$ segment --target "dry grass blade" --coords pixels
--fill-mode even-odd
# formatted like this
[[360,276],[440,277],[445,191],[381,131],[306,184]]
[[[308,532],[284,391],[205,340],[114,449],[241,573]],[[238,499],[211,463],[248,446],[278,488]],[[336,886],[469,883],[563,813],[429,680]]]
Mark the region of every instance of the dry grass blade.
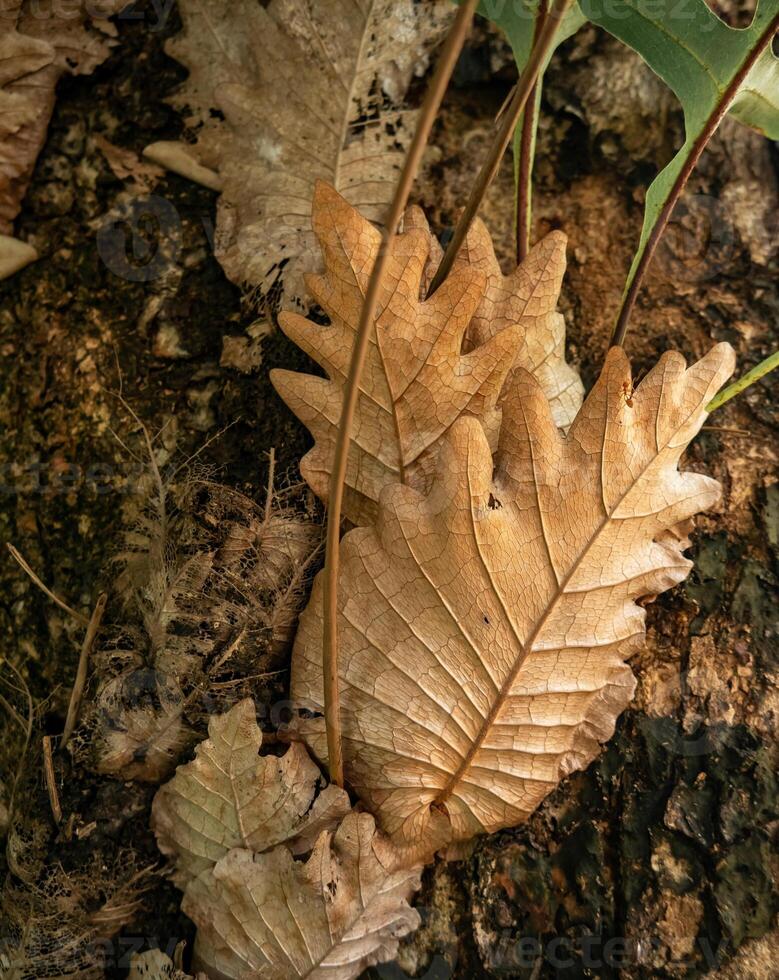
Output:
[[42,592],[65,612],[72,617],[85,626],[89,626],[89,619],[73,609],[48,588],[34,571],[18,550],[12,544],[7,543],[6,547],[11,555],[31,580]]
[[51,808],[55,823],[59,824],[62,819],[62,811],[56,781],[56,774],[54,769],[52,752],[51,739],[51,735],[45,735],[42,740],[44,775]]
[[[603,372],[566,436],[554,425],[547,400],[531,375],[518,376],[507,396],[494,473],[491,449],[477,420],[461,419],[451,428],[440,455],[436,480],[426,497],[409,487],[395,486],[383,492],[377,527],[355,529],[344,536],[339,608],[340,673],[346,778],[399,847],[426,858],[443,842],[515,825],[527,817],[565,774],[589,764],[631,696],[634,680],[625,661],[643,641],[645,612],[636,600],[657,594],[686,578],[692,563],[683,556],[690,517],[718,501],[720,485],[703,475],[678,472],[679,457],[706,418],[705,407],[733,368],[733,351],[723,343],[687,370],[679,354],[666,354],[633,393],[629,367],[621,349],[612,350]],[[292,697],[300,706],[322,711],[322,582],[319,578],[301,620],[293,656]],[[316,754],[323,759],[328,747],[320,717],[297,723]]]

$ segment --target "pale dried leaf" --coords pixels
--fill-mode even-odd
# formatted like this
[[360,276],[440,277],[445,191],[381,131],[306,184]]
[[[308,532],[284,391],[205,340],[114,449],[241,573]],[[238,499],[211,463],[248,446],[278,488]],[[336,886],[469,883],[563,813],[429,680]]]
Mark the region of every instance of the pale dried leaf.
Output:
[[[412,228],[395,238],[365,364],[348,462],[343,514],[355,524],[372,523],[382,488],[403,481],[423,491],[434,470],[440,439],[461,414],[476,415],[494,440],[500,424],[499,395],[523,344],[523,326],[512,323],[469,353],[462,353],[464,335],[484,295],[486,276],[463,262],[429,300],[419,296],[433,239],[426,225]],[[330,318],[330,325],[320,326],[293,312],[279,317],[284,332],[325,369],[328,379],[282,370],[271,371],[271,379],[278,392],[313,433],[316,445],[301,461],[301,472],[316,494],[326,501],[349,361],[367,283],[381,243],[380,233],[331,188],[319,181],[314,198],[314,227],[324,255],[325,274],[307,278],[311,293]]]
[[[0,234],[0,279],[8,278],[39,258],[38,254],[35,248],[26,243],[7,235]],[[3,97],[0,93],[0,102]]]
[[267,294],[281,275],[288,298],[304,297],[303,273],[316,269],[316,249],[311,230],[311,200],[315,178],[326,179],[373,220],[383,220],[417,116],[402,104],[411,78],[426,68],[430,50],[441,37],[454,11],[448,0],[331,0],[326,5],[308,0],[272,0],[266,7],[253,0],[180,0],[179,9],[185,30],[166,47],[191,73],[174,103],[189,109],[191,126],[199,127],[197,143],[186,151],[198,155],[198,162],[219,175],[222,187],[216,234],[216,254],[230,278]]
[[257,724],[253,700],[245,699],[226,713],[209,719],[209,738],[197,746],[195,760],[179,767],[173,779],[159,790],[154,800],[152,822],[161,851],[175,859],[176,879],[180,887],[217,862],[229,850],[236,847],[261,852],[284,842],[294,854],[309,851],[320,831],[335,827],[351,808],[345,791],[330,785],[315,799],[322,775],[301,743],[293,743],[282,757],[258,755],[263,736]]
[[[731,347],[722,343],[687,370],[680,354],[666,354],[633,393],[625,353],[616,348],[566,436],[554,425],[547,400],[533,377],[519,372],[506,398],[495,472],[486,436],[474,418],[456,421],[442,447],[434,487],[426,497],[406,485],[390,487],[383,492],[377,526],[353,530],[342,539],[338,621],[340,688],[346,777],[398,846],[427,855],[447,836],[458,841],[525,820],[564,775],[587,765],[613,730],[615,720],[630,699],[635,681],[625,661],[644,639],[645,611],[636,601],[667,589],[686,578],[692,563],[683,556],[685,521],[718,501],[721,487],[709,477],[677,471],[680,456],[707,416],[704,408],[734,367]],[[301,619],[293,657],[292,698],[306,707],[322,712],[322,576]],[[298,722],[317,756],[327,757],[321,717]]]
[[55,99],[55,88],[60,77],[67,72],[74,75],[91,73],[107,56],[113,43],[101,29],[105,19],[124,5],[125,0],[107,0],[103,4],[80,0],[64,3],[60,0],[9,0],[0,12],[0,162],[0,233],[10,233],[32,173],[35,162],[44,142]]
[[345,980],[359,976],[366,967],[395,958],[399,939],[419,925],[419,915],[407,902],[419,885],[421,868],[394,870],[393,852],[376,832],[372,815],[349,813],[336,833],[322,833],[307,863],[297,862],[283,845],[261,856],[242,849],[232,850],[209,871],[204,872],[187,887],[181,907],[198,926],[194,960],[214,978],[252,978],[256,980],[289,980],[294,977],[305,977],[309,980]]

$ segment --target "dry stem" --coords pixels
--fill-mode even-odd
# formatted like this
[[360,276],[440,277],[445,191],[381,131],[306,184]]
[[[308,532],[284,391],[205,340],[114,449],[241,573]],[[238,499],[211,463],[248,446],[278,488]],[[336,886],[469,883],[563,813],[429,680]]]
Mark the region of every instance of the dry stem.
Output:
[[689,178],[696,166],[703,151],[731,106],[746,78],[760,56],[770,44],[779,27],[779,13],[772,20],[755,45],[724,92],[719,103],[708,118],[704,127],[692,146],[689,156],[676,179],[652,230],[634,276],[624,296],[610,346],[623,346],[629,320],[633,310],[646,273],[670,218]]
[[428,296],[432,295],[448,275],[486,192],[499,168],[501,161],[510,142],[520,116],[528,103],[529,97],[540,74],[560,23],[572,0],[555,0],[534,45],[526,67],[519,80],[509,107],[502,116],[494,141],[472,189],[467,203],[459,219],[442,261],[430,285]]
[[338,684],[337,605],[341,510],[353,419],[360,390],[360,382],[371,329],[374,322],[382,282],[391,247],[438,110],[471,24],[479,0],[464,0],[457,12],[426,94],[416,127],[384,226],[382,245],[371,273],[352,352],[348,377],[345,389],[328,497],[326,553],[324,579],[324,627],[323,650],[324,703],[331,782],[343,787],[343,757]]
[[82,645],[75,679],[70,699],[61,743],[63,748],[67,745],[78,719],[78,714],[87,678],[89,658],[105,609],[107,597],[106,593],[101,593],[98,598],[88,624]]

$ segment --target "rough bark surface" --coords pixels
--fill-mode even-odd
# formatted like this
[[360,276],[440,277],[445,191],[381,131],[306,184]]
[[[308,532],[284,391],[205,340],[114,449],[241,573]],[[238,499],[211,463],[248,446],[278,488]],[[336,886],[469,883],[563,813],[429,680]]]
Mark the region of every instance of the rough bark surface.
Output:
[[[416,903],[424,924],[401,948],[400,967],[427,977],[699,977],[721,967],[721,977],[766,978],[776,973],[776,942],[769,936],[779,905],[771,836],[777,825],[776,783],[777,651],[774,597],[779,573],[779,488],[772,430],[778,420],[773,384],[763,383],[713,415],[687,455],[687,467],[716,477],[725,487],[719,510],[699,520],[693,547],[696,572],[650,607],[648,646],[632,660],[638,692],[602,757],[564,782],[525,826],[484,838],[466,860],[429,869]],[[0,539],[14,543],[52,589],[83,612],[108,582],[107,560],[119,538],[121,494],[95,492],[95,465],[109,466],[119,485],[135,465],[109,430],[140,452],[141,443],[112,392],[119,391],[159,437],[162,462],[179,462],[233,422],[199,457],[227,482],[262,496],[270,446],[276,446],[278,471],[291,470],[310,444],[308,436],[270,388],[269,367],[311,370],[305,356],[274,327],[259,326],[212,256],[214,193],[167,175],[151,190],[154,213],[174,229],[151,278],[127,279],[124,242],[104,232],[111,209],[135,220],[135,245],[155,241],[154,225],[137,219],[137,189],[114,176],[94,137],[137,152],[150,141],[178,138],[182,122],[164,101],[185,73],[162,49],[179,27],[175,11],[140,2],[117,22],[120,44],[90,79],[63,79],[46,143],[15,231],[40,251],[41,260],[0,285]],[[558,228],[569,237],[569,263],[560,306],[568,324],[568,353],[589,388],[599,368],[641,222],[641,196],[649,175],[682,139],[680,112],[670,98],[656,114],[652,77],[595,31],[587,30],[564,45],[549,69],[536,168],[536,237]],[[735,125],[725,124],[706,153],[676,213],[635,314],[626,346],[639,376],[669,347],[697,359],[717,340],[733,344],[741,373],[777,347],[779,169],[776,148]],[[130,850],[140,866],[159,861],[147,821],[154,788],[96,777],[55,758],[63,821],[53,825],[42,773],[41,734],[62,731],[82,630],[47,601],[5,554],[0,563],[2,654],[18,667],[43,706],[27,760],[26,809],[39,815],[37,852],[70,872],[111,865]],[[492,121],[513,79],[504,44],[479,28],[463,58],[429,150],[428,180],[416,192],[435,229],[450,227],[489,139]],[[106,976],[125,976],[131,950],[192,940],[193,926],[178,909],[178,892],[156,875],[132,925],[107,947]],[[511,256],[511,164],[507,159],[482,211],[504,261]],[[17,728],[3,715],[2,804],[7,804],[20,747]],[[273,708],[286,695],[283,671],[266,680],[265,728],[278,727]],[[401,976],[384,967],[369,976]]]

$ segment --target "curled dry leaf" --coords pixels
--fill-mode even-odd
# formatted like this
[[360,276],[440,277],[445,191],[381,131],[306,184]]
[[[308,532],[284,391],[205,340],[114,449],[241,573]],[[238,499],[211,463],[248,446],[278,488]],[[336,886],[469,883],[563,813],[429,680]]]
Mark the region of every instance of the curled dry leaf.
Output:
[[419,914],[407,902],[420,883],[420,868],[395,870],[393,850],[377,831],[371,815],[350,813],[335,833],[322,832],[307,863],[296,861],[284,845],[259,856],[243,849],[234,849],[188,885],[181,907],[198,926],[194,960],[214,980],[236,980],[247,977],[259,980],[288,980],[295,977],[342,980],[358,977],[365,968],[395,958],[399,939],[419,926]]
[[198,745],[194,761],[179,767],[173,779],[159,790],[153,803],[152,824],[161,851],[175,859],[175,879],[182,889],[193,878],[216,863],[233,847],[259,853],[284,842],[293,854],[307,853],[322,830],[334,828],[351,809],[347,794],[336,786],[328,786],[317,796],[322,776],[301,743],[292,743],[282,757],[258,755],[263,736],[257,724],[253,700],[245,699],[225,714],[210,718],[208,739]]
[[[430,260],[441,253],[419,209],[409,210],[406,231],[395,239],[364,370],[347,469],[344,515],[355,524],[372,523],[383,487],[402,482],[426,491],[434,470],[440,441],[454,421],[463,414],[478,417],[492,442],[496,440],[501,418],[499,399],[509,372],[519,365],[537,373],[554,405],[558,423],[568,425],[581,399],[581,383],[563,359],[562,319],[554,310],[564,267],[564,236],[557,234],[545,239],[513,277],[502,277],[487,230],[479,222],[472,229],[464,255],[440,289],[429,299],[421,298],[424,284],[432,274]],[[280,321],[283,331],[326,370],[328,379],[282,370],[270,372],[276,390],[314,434],[316,444],[301,462],[301,473],[318,496],[326,500],[349,361],[367,283],[382,241],[379,232],[331,188],[319,181],[314,198],[314,229],[324,254],[325,274],[307,278],[311,294],[331,319],[324,327],[293,313],[282,314]]]
[[0,189],[0,233],[10,233],[13,221],[18,213],[38,155],[43,145],[55,99],[55,88],[62,74],[89,74],[106,58],[113,42],[109,36],[116,31],[107,19],[124,6],[127,0],[105,0],[91,3],[86,0],[64,3],[59,0],[9,0],[0,12]]
[[[565,775],[590,763],[634,691],[634,676],[625,661],[643,641],[646,613],[636,600],[660,593],[686,578],[692,563],[682,555],[688,519],[717,502],[721,487],[709,477],[677,471],[681,454],[706,418],[705,406],[732,371],[734,358],[730,346],[721,344],[687,370],[680,354],[666,353],[633,393],[627,357],[616,347],[567,435],[557,429],[538,381],[520,372],[506,398],[495,472],[488,442],[476,419],[458,419],[445,439],[432,489],[426,497],[409,486],[389,486],[382,495],[377,526],[352,530],[342,539],[338,621],[340,689],[346,778],[398,846],[426,857],[445,840],[457,841],[522,822]],[[298,704],[322,712],[322,576],[301,619],[293,655],[291,695]],[[299,721],[299,728],[321,760],[327,755],[322,717]]]
[[[179,9],[185,29],[166,49],[191,71],[174,103],[190,111],[189,124],[198,131],[196,145],[187,145],[176,169],[194,174],[205,167],[207,185],[222,188],[217,225],[217,256],[230,278],[267,294],[282,275],[286,296],[300,300],[304,296],[303,273],[316,269],[316,250],[311,231],[311,200],[315,178],[326,179],[373,220],[383,220],[414,125],[415,113],[403,105],[410,79],[425,70],[431,48],[442,36],[454,10],[447,0],[331,0],[326,4],[303,0],[273,0],[266,7],[253,0],[180,0]],[[151,153],[161,163],[172,160],[170,145]]]

